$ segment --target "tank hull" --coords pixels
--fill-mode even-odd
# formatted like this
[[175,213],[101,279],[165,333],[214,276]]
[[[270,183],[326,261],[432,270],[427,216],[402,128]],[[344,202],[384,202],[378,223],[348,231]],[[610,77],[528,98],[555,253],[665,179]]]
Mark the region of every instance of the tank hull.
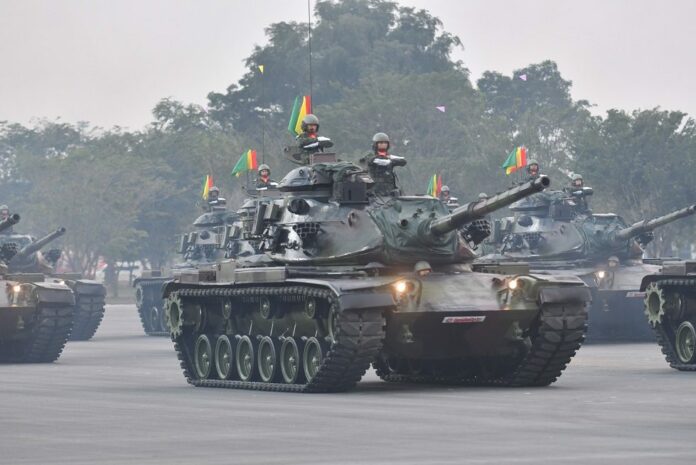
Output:
[[[188,382],[196,386],[239,388],[302,392],[331,392],[351,389],[373,361],[382,379],[410,383],[415,375],[401,367],[432,364],[448,369],[448,374],[438,373],[437,378],[460,384],[482,384],[540,386],[554,382],[582,343],[585,335],[589,289],[575,277],[510,276],[473,272],[435,272],[426,276],[402,275],[368,277],[363,279],[330,278],[330,273],[307,278],[293,278],[285,268],[240,270],[233,282],[184,282],[178,278],[165,286],[166,314],[174,343]],[[272,368],[291,363],[282,348],[291,346],[300,362],[284,371],[305,373],[300,378],[268,376],[268,360],[279,360]],[[521,288],[512,290],[507,287],[511,279],[518,279]],[[216,370],[225,358],[236,363],[226,362],[227,369]],[[217,352],[220,345],[226,352]],[[260,353],[273,354],[265,358]]]

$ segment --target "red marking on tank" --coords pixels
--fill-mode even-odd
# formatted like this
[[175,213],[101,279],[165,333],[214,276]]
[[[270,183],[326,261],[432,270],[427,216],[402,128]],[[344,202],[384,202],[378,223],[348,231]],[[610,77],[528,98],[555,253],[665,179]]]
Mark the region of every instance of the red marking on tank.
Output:
[[485,320],[486,316],[451,316],[443,318],[442,323],[449,324],[459,324],[476,323],[480,323]]

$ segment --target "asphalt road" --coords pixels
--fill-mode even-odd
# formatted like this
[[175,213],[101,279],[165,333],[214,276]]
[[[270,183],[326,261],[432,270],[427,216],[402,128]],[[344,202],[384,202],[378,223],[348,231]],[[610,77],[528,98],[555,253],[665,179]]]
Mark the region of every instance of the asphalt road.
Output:
[[370,371],[355,391],[342,394],[306,395],[194,388],[185,383],[169,339],[143,336],[134,306],[109,305],[105,319],[93,341],[69,343],[58,363],[46,365],[0,365],[0,465],[9,464],[322,464],[375,463],[379,464],[542,463],[661,464],[696,463],[696,373],[681,373],[670,369],[653,344],[585,346],[558,382],[549,388],[527,389],[485,388],[453,388],[393,385],[381,381]]

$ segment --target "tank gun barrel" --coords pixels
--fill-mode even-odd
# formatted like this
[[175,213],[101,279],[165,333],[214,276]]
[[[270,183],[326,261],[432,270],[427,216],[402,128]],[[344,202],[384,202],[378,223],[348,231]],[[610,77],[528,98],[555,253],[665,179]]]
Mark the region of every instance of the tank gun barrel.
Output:
[[66,231],[65,227],[61,227],[39,239],[27,245],[17,252],[17,254],[13,257],[11,261],[20,260],[39,250],[40,249],[50,242],[64,235]]
[[0,232],[1,232],[11,227],[16,224],[20,221],[20,215],[18,214],[13,214],[4,220],[0,221]]
[[617,242],[624,241],[644,233],[649,232],[659,227],[690,215],[696,213],[696,205],[693,205],[650,220],[641,220],[626,228],[617,231],[613,239]]
[[535,179],[491,197],[469,203],[453,210],[451,214],[437,219],[432,222],[430,226],[430,232],[435,235],[442,235],[459,228],[463,225],[475,220],[482,218],[491,213],[501,209],[521,199],[542,191],[550,185],[550,179],[546,176],[542,175]]

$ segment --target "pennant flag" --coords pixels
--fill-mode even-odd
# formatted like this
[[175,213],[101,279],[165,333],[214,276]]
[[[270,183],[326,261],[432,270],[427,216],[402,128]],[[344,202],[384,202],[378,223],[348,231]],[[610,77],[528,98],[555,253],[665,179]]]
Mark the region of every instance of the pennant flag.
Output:
[[505,170],[507,175],[508,175],[527,165],[527,150],[525,146],[521,146],[514,149],[508,156],[506,160],[502,166]]
[[525,74],[523,74],[519,76],[519,80],[520,79],[524,81],[528,80],[527,79],[527,75]]
[[308,114],[312,113],[311,102],[310,96],[304,96],[295,98],[288,127],[288,131],[292,134],[296,136],[302,132],[301,125],[303,118]]
[[444,106],[436,106],[436,109],[439,110],[439,111],[444,113],[446,111],[446,107]]
[[258,68],[263,75],[264,72],[264,65],[258,65]]
[[208,175],[207,174],[205,179],[202,192],[202,196],[203,200],[207,200],[210,188],[213,187],[213,180],[212,176]]
[[442,185],[442,177],[435,174],[430,179],[427,192],[427,195],[434,197],[439,197],[441,191]]
[[239,160],[234,167],[231,173],[231,175],[238,177],[240,176],[241,172],[248,170],[253,170],[258,168],[257,153],[254,149],[250,149],[242,154]]

